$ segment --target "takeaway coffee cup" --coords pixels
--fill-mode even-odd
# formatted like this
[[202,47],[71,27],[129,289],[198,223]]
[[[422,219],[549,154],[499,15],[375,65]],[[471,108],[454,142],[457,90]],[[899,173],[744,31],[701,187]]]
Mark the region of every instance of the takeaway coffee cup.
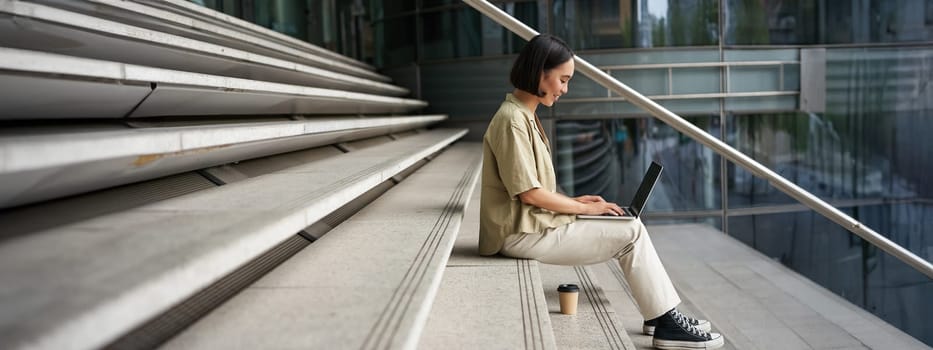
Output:
[[572,315],[576,314],[579,291],[579,287],[574,284],[562,284],[558,287],[560,306],[560,312],[563,314]]

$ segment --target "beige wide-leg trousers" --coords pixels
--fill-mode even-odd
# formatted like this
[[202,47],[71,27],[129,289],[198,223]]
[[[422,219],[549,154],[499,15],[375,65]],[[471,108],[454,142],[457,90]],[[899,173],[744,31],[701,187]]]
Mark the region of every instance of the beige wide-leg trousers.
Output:
[[674,288],[670,279],[657,254],[646,229],[640,220],[617,220],[579,219],[573,223],[548,230],[544,233],[530,233],[514,234],[507,236],[500,254],[511,257],[533,259],[547,264],[564,265],[586,265],[604,262],[610,259],[617,259],[631,289],[634,298],[645,320],[656,318],[678,305],[681,301]]

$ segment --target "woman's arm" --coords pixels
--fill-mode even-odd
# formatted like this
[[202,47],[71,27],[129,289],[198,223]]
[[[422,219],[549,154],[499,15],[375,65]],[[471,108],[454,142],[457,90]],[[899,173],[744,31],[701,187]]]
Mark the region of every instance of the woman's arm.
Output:
[[571,198],[564,195],[552,192],[539,188],[534,188],[525,192],[518,194],[519,198],[523,203],[550,210],[558,213],[573,214],[598,215],[607,214],[622,215],[622,211],[620,207],[614,203],[607,202],[598,196],[583,196],[575,198]]

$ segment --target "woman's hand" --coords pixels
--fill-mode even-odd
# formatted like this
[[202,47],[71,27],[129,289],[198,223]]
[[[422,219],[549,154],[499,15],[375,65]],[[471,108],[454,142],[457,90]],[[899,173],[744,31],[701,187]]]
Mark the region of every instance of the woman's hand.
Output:
[[622,210],[616,203],[607,202],[603,200],[604,201],[595,201],[583,204],[583,214],[588,215],[600,215],[607,214],[620,216],[624,214]]
[[605,199],[597,195],[582,195],[584,196],[574,197],[573,200],[584,204],[584,215],[601,215],[605,214],[616,215],[622,215],[622,211],[620,207],[614,203],[606,202]]
[[601,215],[603,214],[622,215],[622,211],[620,207],[614,203],[606,202],[602,197],[595,195],[588,195],[572,198],[564,195],[539,188],[534,188],[518,195],[519,199],[526,204],[560,213],[571,214]]

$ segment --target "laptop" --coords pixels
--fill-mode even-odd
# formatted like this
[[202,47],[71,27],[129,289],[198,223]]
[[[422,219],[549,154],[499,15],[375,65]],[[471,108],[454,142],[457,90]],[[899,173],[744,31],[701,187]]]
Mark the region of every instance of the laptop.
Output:
[[603,219],[626,220],[633,220],[639,217],[656,183],[659,179],[663,168],[658,162],[652,162],[639,187],[630,205],[622,208],[624,215],[614,215],[610,214],[596,215],[577,215],[577,218],[584,219]]

